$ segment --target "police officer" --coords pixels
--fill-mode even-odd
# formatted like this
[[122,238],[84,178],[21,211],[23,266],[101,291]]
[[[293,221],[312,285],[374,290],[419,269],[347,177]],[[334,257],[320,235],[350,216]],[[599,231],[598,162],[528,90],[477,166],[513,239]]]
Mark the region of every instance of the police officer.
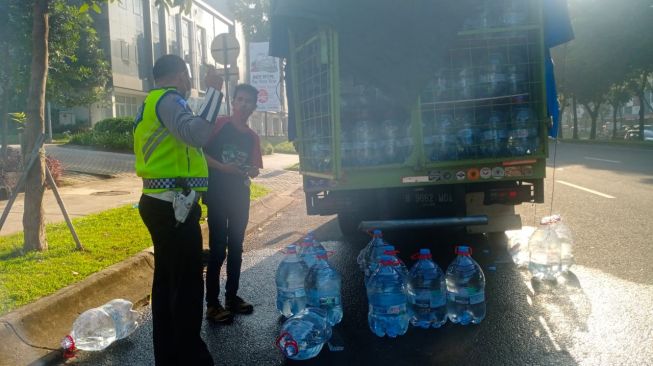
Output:
[[136,172],[143,180],[143,192],[139,204],[139,212],[151,235],[154,246],[155,267],[152,288],[152,308],[154,353],[156,365],[214,365],[213,360],[200,334],[203,313],[202,238],[199,222],[201,210],[197,202],[198,193],[207,190],[208,178],[207,164],[201,149],[211,134],[222,99],[221,89],[223,81],[212,68],[204,78],[208,90],[198,115],[194,115],[186,101],[191,89],[191,81],[186,63],[177,55],[164,55],[156,61],[153,70],[155,88],[149,92],[135,121],[134,134],[134,150],[136,158]]

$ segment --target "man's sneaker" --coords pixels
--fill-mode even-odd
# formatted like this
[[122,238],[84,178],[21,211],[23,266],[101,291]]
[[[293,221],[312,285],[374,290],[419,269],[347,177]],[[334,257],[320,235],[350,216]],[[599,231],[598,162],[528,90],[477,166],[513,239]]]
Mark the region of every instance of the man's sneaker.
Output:
[[227,324],[232,322],[234,318],[234,314],[229,310],[224,308],[220,303],[214,306],[207,306],[206,318],[213,321],[218,323]]
[[251,314],[253,311],[253,305],[247,302],[241,298],[237,296],[226,300],[226,308],[227,310],[237,314]]

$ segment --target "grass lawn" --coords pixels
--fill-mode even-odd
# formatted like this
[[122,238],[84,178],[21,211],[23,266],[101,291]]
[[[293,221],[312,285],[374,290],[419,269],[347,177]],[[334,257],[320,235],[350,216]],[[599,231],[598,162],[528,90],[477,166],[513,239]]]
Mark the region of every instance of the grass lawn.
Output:
[[[152,245],[150,236],[139,215],[138,210],[131,205],[121,207],[73,220],[73,225],[86,251],[76,251],[74,242],[65,222],[46,225],[46,232],[49,249],[44,252],[30,252],[26,254],[22,253],[23,239],[23,232],[0,237],[0,315],[53,293],[92,274],[121,261]],[[270,191],[261,185],[252,184],[251,197],[253,201],[265,196]],[[207,208],[203,206],[203,217]]]

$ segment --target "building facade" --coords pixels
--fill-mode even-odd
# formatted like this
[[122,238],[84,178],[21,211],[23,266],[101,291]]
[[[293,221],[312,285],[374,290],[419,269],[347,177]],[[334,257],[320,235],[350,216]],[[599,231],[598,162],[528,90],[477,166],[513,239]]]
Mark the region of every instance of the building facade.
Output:
[[[93,124],[103,119],[113,117],[131,117],[135,116],[149,90],[154,86],[152,67],[157,58],[165,54],[177,54],[186,61],[191,77],[193,89],[189,101],[192,107],[198,105],[205,90],[203,79],[207,65],[217,66],[211,55],[211,42],[218,34],[227,33],[235,34],[240,43],[244,44],[242,35],[238,30],[237,23],[204,1],[195,0],[189,14],[183,13],[177,8],[155,7],[155,0],[122,0],[103,5],[102,13],[95,15],[95,23],[106,56],[110,62],[112,75],[111,92],[106,101],[89,106],[62,112],[75,115],[73,119],[89,121]],[[242,79],[242,75],[233,75],[231,81],[232,85]]]

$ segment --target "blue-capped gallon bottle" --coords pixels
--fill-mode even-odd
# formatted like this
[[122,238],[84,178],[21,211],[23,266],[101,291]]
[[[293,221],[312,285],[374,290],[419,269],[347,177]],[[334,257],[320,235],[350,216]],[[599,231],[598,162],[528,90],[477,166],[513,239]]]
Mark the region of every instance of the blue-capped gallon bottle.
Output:
[[373,230],[372,235],[372,239],[368,243],[359,253],[357,257],[357,263],[361,271],[365,272],[368,264],[367,261],[371,248],[376,246],[381,247],[385,244],[382,238],[382,234],[381,230]]
[[392,338],[406,333],[409,323],[409,317],[406,304],[407,296],[405,279],[398,269],[398,262],[390,256],[384,255],[380,262],[381,266],[372,276],[367,285],[367,292],[369,308],[368,315],[368,320],[369,326],[373,333],[380,337],[386,335]]
[[295,245],[289,245],[286,249],[286,256],[277,268],[275,279],[277,288],[277,308],[282,315],[286,317],[290,317],[305,308],[306,304],[306,295],[304,283],[307,272],[307,267],[297,256]]
[[323,347],[324,343],[330,339],[332,334],[332,329],[327,320],[326,313],[323,309],[315,308],[306,308],[301,311],[284,322],[280,334],[277,338],[275,344],[287,358],[295,360],[303,360],[315,357],[320,352]]
[[432,257],[429,249],[420,249],[419,254],[415,257],[419,260],[414,264],[409,273],[408,292],[408,300],[411,317],[410,321],[411,325],[427,329],[431,327],[438,328],[442,326],[447,320],[446,295],[446,286],[444,273],[437,264],[432,261]]
[[392,260],[396,263],[397,270],[404,276],[405,282],[408,283],[408,269],[404,262],[397,256],[398,252],[393,245],[384,245],[370,261],[370,263],[366,272],[365,283],[367,284],[373,273],[377,271],[380,266],[380,261],[383,256],[390,256]]
[[327,312],[327,319],[330,325],[332,326],[340,322],[343,316],[343,309],[341,299],[341,277],[339,273],[329,265],[326,251],[320,250],[317,256],[317,262],[309,271],[305,280],[305,285],[307,296],[307,307],[321,308]]
[[447,269],[446,274],[447,298],[447,313],[449,320],[453,323],[458,323],[465,325],[470,323],[477,324],[481,322],[484,318],[486,313],[485,292],[485,279],[483,271],[477,262],[471,258],[472,251],[470,247],[466,246],[459,246],[455,248],[457,256]]
[[310,233],[300,241],[297,255],[306,265],[309,270],[317,261],[316,255],[320,250],[324,250],[324,248],[319,241],[315,239],[312,233]]
[[549,217],[545,217],[540,223],[538,228],[529,239],[529,263],[528,268],[534,278],[541,280],[556,280],[559,275],[563,272],[562,263],[562,249],[561,242],[555,228],[556,222]]

